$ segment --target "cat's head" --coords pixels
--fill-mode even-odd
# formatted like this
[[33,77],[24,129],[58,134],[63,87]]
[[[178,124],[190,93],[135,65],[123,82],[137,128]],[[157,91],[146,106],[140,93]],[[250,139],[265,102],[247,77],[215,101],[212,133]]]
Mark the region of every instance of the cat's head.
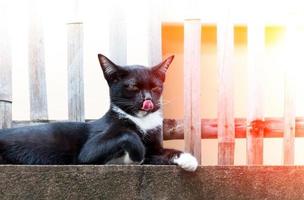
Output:
[[103,55],[99,54],[98,56],[100,64],[104,74],[104,76],[108,83],[110,91],[111,105],[118,107],[127,113],[134,116],[142,117],[148,114],[156,111],[160,109],[160,99],[163,89],[163,84],[165,80],[165,76],[166,72],[174,57],[175,56],[171,56],[159,64],[155,66],[150,68],[138,65],[123,66],[119,66],[113,63],[113,62]]

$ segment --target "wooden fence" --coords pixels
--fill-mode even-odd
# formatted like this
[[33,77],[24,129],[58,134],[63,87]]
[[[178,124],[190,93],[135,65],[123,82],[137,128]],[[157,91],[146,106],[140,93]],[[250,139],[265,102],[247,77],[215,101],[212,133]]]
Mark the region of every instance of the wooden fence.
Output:
[[[250,74],[248,81],[249,88],[248,117],[240,119],[234,119],[233,84],[233,72],[232,68],[233,50],[233,23],[225,20],[217,24],[218,73],[219,77],[218,115],[217,119],[201,119],[200,110],[200,98],[201,40],[201,21],[197,19],[184,20],[184,120],[164,119],[164,127],[163,132],[165,140],[174,139],[185,139],[185,150],[192,153],[201,161],[201,139],[210,138],[218,138],[218,165],[234,165],[235,138],[247,138],[247,165],[254,165],[263,164],[263,137],[284,137],[284,164],[294,164],[294,137],[304,137],[304,118],[295,118],[294,98],[290,87],[285,88],[285,113],[283,118],[264,118],[262,105],[263,97],[260,77],[261,71],[259,60],[263,54],[264,44],[264,27],[260,24],[248,23],[248,70]],[[12,121],[12,65],[9,36],[7,29],[5,7],[0,6],[0,128],[5,128],[37,122],[42,123],[50,122],[48,118],[44,52],[44,42],[42,24],[35,12],[35,1],[32,1],[30,19],[28,55],[29,62],[30,100],[31,122]],[[68,106],[69,120],[78,121],[84,121],[83,50],[83,29],[82,22],[78,20],[73,20],[67,25],[68,85]],[[110,55],[116,62],[125,63],[127,54],[125,30],[126,26],[122,12],[115,12],[115,16],[111,17],[111,21],[109,29],[110,35]],[[149,23],[149,61],[151,65],[161,61],[161,22],[156,9],[151,5]],[[288,78],[285,84],[288,86]]]

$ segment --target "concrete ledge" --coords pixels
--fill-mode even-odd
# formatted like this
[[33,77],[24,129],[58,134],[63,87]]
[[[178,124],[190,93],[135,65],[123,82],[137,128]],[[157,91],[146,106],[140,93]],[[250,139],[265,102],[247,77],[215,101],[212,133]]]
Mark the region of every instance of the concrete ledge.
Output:
[[186,172],[174,166],[26,166],[4,165],[0,167],[0,199],[92,199],[109,199],[113,200],[117,199],[121,200],[136,199],[154,199],[159,200],[163,199],[182,200],[189,199],[193,200],[198,199],[230,199],[234,200],[239,199],[304,199],[304,167],[294,166],[283,167],[271,166],[235,166],[227,167],[213,166],[201,167],[194,173]]

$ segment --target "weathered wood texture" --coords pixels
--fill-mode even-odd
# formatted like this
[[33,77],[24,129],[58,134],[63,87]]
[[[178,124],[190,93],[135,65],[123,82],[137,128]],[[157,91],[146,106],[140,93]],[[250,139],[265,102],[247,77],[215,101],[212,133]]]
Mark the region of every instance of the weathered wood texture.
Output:
[[5,128],[9,128],[11,127],[12,117],[12,106],[11,102],[1,101],[0,99],[0,129]]
[[117,1],[113,1],[110,8],[112,10],[109,22],[109,51],[111,60],[115,63],[121,65],[126,65],[127,63],[127,28],[126,15],[124,10],[121,5],[122,4]]
[[76,22],[72,23],[67,23],[67,39],[68,45],[67,43],[68,61],[68,112],[69,120],[76,121],[84,121],[85,117],[84,100],[84,90],[83,67],[83,24],[80,22]]
[[198,168],[196,172],[190,173],[183,170],[176,166],[96,166],[12,166],[0,166],[0,199],[7,199],[101,199],[110,200],[114,199],[131,200],[163,199],[170,200],[208,200],[212,199],[219,200],[254,200],[261,199],[276,200],[280,199],[289,200],[303,199],[304,187],[302,187],[304,180],[304,168],[297,166],[267,166],[202,166]]
[[235,132],[234,123],[233,84],[233,25],[227,20],[223,20],[218,24],[217,29],[217,59],[219,72],[218,109],[218,165],[233,165],[234,161],[234,148],[235,140],[234,142]]
[[184,118],[185,150],[193,154],[197,159],[200,164],[201,162],[201,129],[200,102],[200,71],[201,65],[200,61],[201,53],[201,24],[200,20],[194,19],[190,19],[184,21]]
[[7,128],[11,126],[12,114],[12,105],[11,107],[12,99],[12,67],[11,48],[10,39],[8,31],[9,24],[8,23],[7,10],[7,6],[6,2],[0,2],[0,128]]
[[148,12],[149,10],[148,23],[148,64],[149,66],[153,66],[160,63],[162,60],[162,35],[161,31],[162,25],[160,13],[159,11],[160,7],[160,1],[149,1],[149,5]]
[[29,62],[29,75],[30,97],[30,116],[31,120],[44,120],[48,119],[47,93],[46,83],[45,66],[45,55],[44,50],[45,46],[44,43],[43,26],[41,17],[39,9],[37,5],[37,0],[31,0],[29,7],[30,8],[29,13],[30,13],[29,28],[28,58]]
[[248,25],[248,89],[248,110],[247,119],[248,123],[247,136],[246,140],[247,144],[246,148],[247,150],[247,165],[254,165],[263,164],[263,142],[264,130],[263,126],[258,126],[262,123],[258,123],[264,118],[263,101],[264,92],[263,79],[263,62],[264,40],[264,26],[253,22]]

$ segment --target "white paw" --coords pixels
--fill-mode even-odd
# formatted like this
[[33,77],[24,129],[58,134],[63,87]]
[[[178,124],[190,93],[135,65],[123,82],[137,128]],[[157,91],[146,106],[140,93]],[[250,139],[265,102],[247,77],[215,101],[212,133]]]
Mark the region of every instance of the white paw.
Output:
[[198,163],[196,158],[189,153],[182,153],[178,158],[174,158],[173,161],[175,163],[182,168],[187,171],[195,171],[197,169]]

